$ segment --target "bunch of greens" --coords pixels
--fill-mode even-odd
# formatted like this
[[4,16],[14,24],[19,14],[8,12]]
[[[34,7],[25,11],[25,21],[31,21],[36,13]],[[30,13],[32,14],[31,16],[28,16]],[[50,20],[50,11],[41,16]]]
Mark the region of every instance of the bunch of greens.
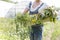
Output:
[[[27,12],[25,15],[17,14],[16,18],[18,21],[19,22],[22,24],[24,24],[24,26],[29,24],[33,25],[34,24],[40,24],[46,21],[55,22],[56,21],[57,13],[54,11],[56,11],[54,7],[49,7],[43,10],[42,11],[42,12],[37,14],[31,15],[30,16]],[[43,14],[42,15],[42,13],[43,13]]]
[[[43,23],[46,22],[50,21],[51,22],[55,22],[56,20],[57,15],[56,11],[54,7],[49,7],[45,9],[41,12],[44,14],[37,14],[37,21],[40,20],[42,24],[43,21]],[[38,24],[39,24],[39,23],[38,22]]]
[[47,9],[45,9],[45,13],[43,13],[47,16],[45,18],[49,17],[50,22],[55,22],[56,20],[57,15],[56,11],[54,7],[50,7]]
[[20,39],[23,40],[29,37],[30,27],[29,27],[31,24],[30,19],[31,21],[31,17],[27,14],[21,15],[23,14],[18,13],[16,16],[15,21],[16,27],[16,31],[17,35],[20,35]]

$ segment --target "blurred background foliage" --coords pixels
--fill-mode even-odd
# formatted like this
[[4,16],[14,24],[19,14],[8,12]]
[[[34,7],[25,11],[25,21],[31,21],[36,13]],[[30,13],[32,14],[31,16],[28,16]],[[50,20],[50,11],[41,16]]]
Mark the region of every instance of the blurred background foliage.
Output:
[[11,0],[1,0],[4,1],[9,2]]
[[11,0],[1,0],[9,3],[17,4],[15,3],[18,3]]

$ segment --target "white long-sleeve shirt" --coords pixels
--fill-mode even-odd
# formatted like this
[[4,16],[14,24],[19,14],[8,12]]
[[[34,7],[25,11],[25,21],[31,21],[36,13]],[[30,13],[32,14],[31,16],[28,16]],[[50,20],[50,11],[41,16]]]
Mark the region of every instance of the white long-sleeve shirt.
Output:
[[[42,5],[41,4],[44,2],[40,2],[40,5],[37,6],[38,7],[33,8],[32,5],[36,2],[31,2],[31,6],[30,11],[34,11],[40,6]],[[45,2],[42,6],[42,7],[39,8],[38,12],[40,13],[41,11],[48,7],[48,6]],[[29,8],[29,3],[26,8],[30,9]]]

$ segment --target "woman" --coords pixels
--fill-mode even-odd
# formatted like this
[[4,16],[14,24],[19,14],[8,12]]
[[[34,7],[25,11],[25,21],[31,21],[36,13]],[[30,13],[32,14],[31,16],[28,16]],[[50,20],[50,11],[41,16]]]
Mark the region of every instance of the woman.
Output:
[[[44,9],[48,6],[40,0],[35,0],[34,2],[30,2],[29,4],[25,9],[23,13],[25,14],[26,13],[29,11],[29,14],[32,15],[37,14],[42,12],[40,11]],[[42,40],[42,32],[43,24],[39,25],[41,24],[35,24],[37,25],[33,25],[31,26],[32,30],[32,31],[30,35],[30,40]]]

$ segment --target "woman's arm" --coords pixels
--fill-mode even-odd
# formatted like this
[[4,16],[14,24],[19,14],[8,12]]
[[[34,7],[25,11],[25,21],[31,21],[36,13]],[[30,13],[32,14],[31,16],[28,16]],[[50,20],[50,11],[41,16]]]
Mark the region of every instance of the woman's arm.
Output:
[[45,2],[42,7],[37,11],[40,13],[42,13],[43,10],[49,7],[49,4],[48,6]]
[[27,13],[28,12],[30,8],[31,2],[29,2],[25,9],[24,8],[23,14]]
[[23,14],[27,13],[29,9],[27,8],[25,8],[23,12]]

